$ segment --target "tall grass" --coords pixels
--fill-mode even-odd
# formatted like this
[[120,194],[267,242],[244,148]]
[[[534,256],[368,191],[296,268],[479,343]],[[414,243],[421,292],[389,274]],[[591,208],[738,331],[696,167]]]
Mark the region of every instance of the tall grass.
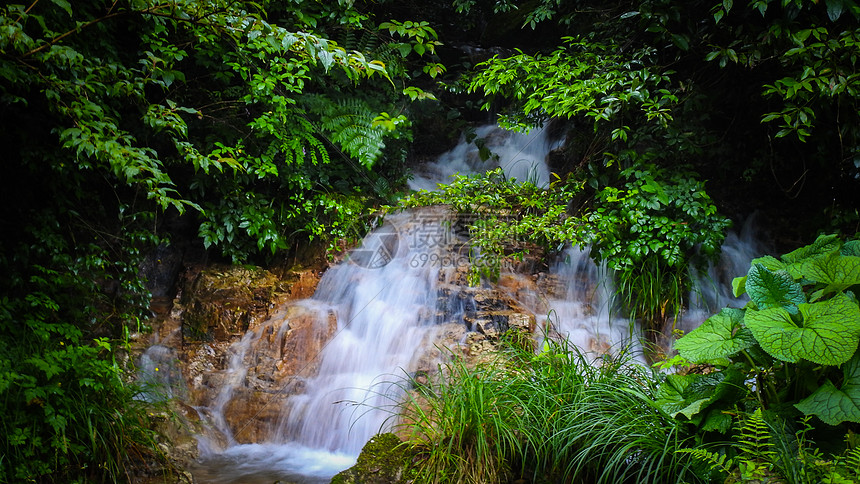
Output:
[[654,257],[646,259],[641,267],[629,268],[617,272],[617,297],[629,318],[641,320],[647,332],[661,332],[664,328],[664,324],[672,319],[672,330],[683,307],[689,284],[689,275],[684,268],[674,267],[667,267]]
[[399,432],[418,453],[415,482],[494,483],[524,477],[536,482],[626,483],[698,482],[693,462],[687,454],[674,451],[692,445],[681,424],[658,410],[652,403],[657,383],[648,370],[632,363],[629,356],[605,356],[595,361],[563,344],[555,344],[540,355],[514,350],[509,354],[471,368],[456,358],[442,368],[441,376],[435,383],[420,385],[416,382],[410,398],[399,406],[401,417]]

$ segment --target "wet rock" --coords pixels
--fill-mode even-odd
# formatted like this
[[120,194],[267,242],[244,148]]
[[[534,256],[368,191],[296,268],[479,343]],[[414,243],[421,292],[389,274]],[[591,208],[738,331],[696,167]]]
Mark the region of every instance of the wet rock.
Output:
[[176,292],[176,283],[178,275],[182,267],[182,251],[173,245],[162,243],[146,256],[139,267],[139,275],[144,282],[145,287],[151,293],[152,297],[150,308],[155,314],[164,314],[168,312]]
[[333,484],[397,484],[407,482],[406,475],[408,471],[408,467],[414,456],[402,443],[396,435],[389,433],[373,436],[363,448],[357,460],[356,465],[334,476],[331,482]]
[[151,428],[157,436],[156,445],[161,455],[147,457],[143,455],[130,456],[129,468],[130,472],[129,481],[138,484],[191,484],[195,481],[188,470],[199,456],[197,436],[203,431],[199,417],[196,410],[176,400],[167,403],[163,410],[149,413]]
[[267,318],[271,309],[279,302],[288,298],[288,287],[276,276],[270,272],[260,268],[247,266],[224,266],[201,271],[184,292],[182,302],[186,308],[182,318],[184,338],[201,341],[221,341],[244,334],[251,324]]
[[[261,442],[271,437],[283,415],[287,397],[303,392],[305,379],[317,374],[319,362],[318,355],[337,329],[337,321],[333,312],[300,304],[291,304],[281,308],[268,319],[252,325],[249,329],[252,334],[230,348],[215,350],[220,343],[202,344],[198,350],[210,355],[200,361],[199,383],[192,387],[198,403],[207,406],[215,405],[220,392],[227,384],[235,384],[236,375],[229,371],[229,359],[242,357],[242,365],[246,370],[223,408],[223,417],[237,442],[244,443]],[[213,361],[211,353],[226,355],[219,361]]]

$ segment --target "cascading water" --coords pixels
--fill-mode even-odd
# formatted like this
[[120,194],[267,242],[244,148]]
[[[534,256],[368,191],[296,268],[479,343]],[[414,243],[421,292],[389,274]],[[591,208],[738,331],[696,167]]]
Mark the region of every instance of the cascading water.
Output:
[[[404,374],[416,371],[419,359],[426,361],[443,321],[478,326],[468,315],[476,303],[456,291],[457,266],[468,260],[448,213],[440,208],[426,208],[389,216],[384,225],[368,235],[348,259],[325,272],[312,299],[292,303],[276,312],[268,321],[253,327],[230,348],[228,368],[218,376],[216,396],[199,411],[217,432],[200,438],[201,458],[194,477],[206,483],[326,482],[336,473],[352,465],[365,441],[391,425],[392,414],[383,408],[400,398]],[[614,314],[612,278],[604,266],[596,266],[586,251],[572,246],[550,268],[543,286],[511,273],[508,279],[523,279],[517,290],[498,287],[533,313],[541,329],[536,334],[563,338],[585,351],[596,355],[630,346],[633,353],[639,353],[636,328]],[[464,142],[423,168],[410,187],[433,189],[456,173],[469,174],[501,166],[508,177],[546,185],[550,175],[544,158],[558,143],[549,142],[542,129],[526,135],[505,132],[492,126],[476,130],[496,157],[484,163],[476,145]],[[264,404],[251,407],[244,417],[230,421],[225,416],[230,409],[246,404],[250,395],[265,395]],[[310,351],[304,360],[294,361],[297,347]]]
[[613,278],[605,263],[598,265],[590,257],[590,251],[574,246],[566,249],[549,271],[558,281],[560,288],[548,297],[546,321],[550,336],[554,333],[582,351],[596,356],[608,352],[627,351],[638,357],[643,355],[637,339],[638,329],[628,319],[618,316],[614,301],[615,293]]
[[758,237],[755,221],[756,217],[752,215],[746,220],[739,232],[729,231],[722,246],[719,260],[714,264],[710,264],[706,271],[693,271],[693,290],[688,298],[688,307],[683,316],[678,329],[688,332],[696,327],[710,315],[720,311],[724,307],[743,307],[749,299],[745,294],[739,299],[732,294],[732,280],[747,273],[752,259],[767,252]]
[[435,190],[438,184],[450,183],[454,174],[467,175],[480,173],[500,167],[508,178],[531,182],[538,186],[546,186],[549,182],[549,171],[546,161],[547,153],[560,146],[562,140],[551,140],[545,129],[536,129],[527,134],[502,130],[493,124],[476,129],[475,135],[492,154],[487,160],[482,159],[482,150],[475,144],[463,140],[452,150],[443,154],[433,162],[424,165],[409,183],[411,189]]
[[[350,260],[328,270],[322,277],[312,300],[296,303],[313,311],[320,339],[325,339],[315,360],[306,366],[316,368],[315,375],[304,376],[278,410],[281,416],[262,444],[237,445],[223,415],[237,388],[247,384],[247,368],[260,358],[253,349],[266,341],[282,341],[282,336],[273,333],[276,325],[280,333],[290,326],[289,313],[271,319],[233,345],[230,365],[214,404],[206,410],[212,424],[226,436],[227,449],[222,449],[211,439],[201,441],[203,453],[198,478],[211,483],[246,482],[265,482],[274,475],[297,482],[323,482],[339,471],[351,465],[367,440],[387,427],[392,416],[384,407],[396,402],[403,391],[403,372],[411,372],[435,332],[437,284],[445,281],[450,268],[423,261],[442,261],[456,236],[451,234],[445,211],[431,208],[391,215],[382,227],[367,236],[360,247],[351,253]],[[333,314],[337,326],[326,340],[324,330],[331,318]],[[273,462],[271,455],[279,455],[277,462]]]

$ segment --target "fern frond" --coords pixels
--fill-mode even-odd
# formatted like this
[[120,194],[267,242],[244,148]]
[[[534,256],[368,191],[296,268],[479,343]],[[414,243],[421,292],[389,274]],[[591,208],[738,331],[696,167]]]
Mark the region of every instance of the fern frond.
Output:
[[775,453],[772,448],[771,435],[769,428],[761,413],[761,409],[757,408],[754,413],[745,418],[739,430],[737,445],[742,454],[747,458],[766,462],[770,462],[774,457]]
[[381,154],[384,147],[386,131],[382,128],[373,126],[373,120],[376,115],[365,101],[357,98],[348,98],[335,101],[319,96],[309,96],[305,98],[310,109],[318,114],[320,118],[320,130],[345,153],[356,159],[365,167],[371,167]]
[[860,448],[852,448],[854,449],[847,450],[844,459],[844,464],[846,469],[850,472],[853,477],[860,477]]
[[676,453],[681,453],[690,454],[693,460],[700,463],[706,464],[713,470],[730,473],[733,463],[733,459],[728,458],[726,454],[720,454],[716,452],[712,452],[701,448],[686,448],[676,450]]
[[279,136],[279,150],[284,157],[285,163],[289,165],[294,164],[299,165],[308,162],[313,164],[330,163],[330,158],[324,144],[316,135],[317,129],[301,112],[296,112],[293,122],[285,126],[288,136]]

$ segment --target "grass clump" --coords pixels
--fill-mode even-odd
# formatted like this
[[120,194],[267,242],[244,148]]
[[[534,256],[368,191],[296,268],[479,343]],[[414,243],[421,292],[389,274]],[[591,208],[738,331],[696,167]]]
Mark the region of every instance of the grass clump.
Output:
[[415,482],[493,483],[525,478],[538,482],[622,483],[627,482],[700,482],[695,471],[701,468],[690,455],[675,451],[693,444],[683,424],[663,413],[652,402],[658,383],[649,370],[631,362],[630,354],[607,355],[595,360],[565,344],[550,344],[540,355],[516,350],[473,368],[456,357],[442,368],[437,382],[416,386],[410,398],[398,406],[402,417],[399,431],[419,453],[415,463]]

